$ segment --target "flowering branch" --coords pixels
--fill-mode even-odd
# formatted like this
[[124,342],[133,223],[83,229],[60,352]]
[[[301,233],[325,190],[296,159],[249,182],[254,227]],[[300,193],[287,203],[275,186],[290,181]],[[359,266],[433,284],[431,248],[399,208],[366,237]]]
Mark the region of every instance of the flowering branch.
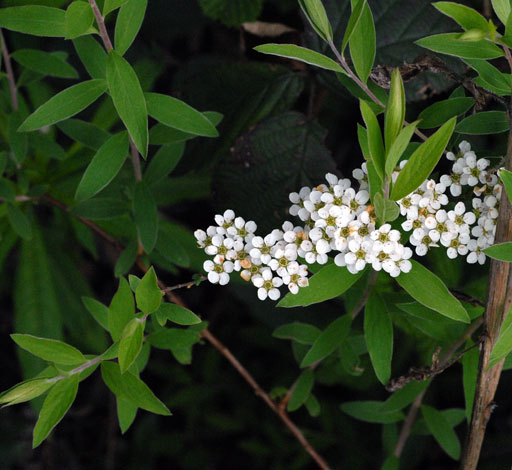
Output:
[[18,111],[18,103],[16,83],[9,54],[3,34],[1,27],[0,32],[1,52],[5,65],[6,72],[9,85],[13,111]]

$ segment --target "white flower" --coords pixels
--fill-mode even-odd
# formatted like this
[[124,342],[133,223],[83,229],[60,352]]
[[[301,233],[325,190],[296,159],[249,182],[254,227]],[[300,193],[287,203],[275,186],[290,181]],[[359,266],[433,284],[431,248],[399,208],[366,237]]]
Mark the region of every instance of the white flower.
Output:
[[264,268],[259,275],[252,277],[252,283],[258,288],[257,295],[260,300],[264,300],[268,297],[272,300],[277,300],[280,296],[280,292],[278,288],[283,284],[283,280],[279,277],[273,277],[273,274],[270,268]]
[[218,255],[212,260],[206,260],[203,265],[204,270],[208,273],[207,276],[208,279],[211,283],[216,284],[224,285],[228,283],[230,279],[229,273],[233,272],[233,263],[230,261],[224,261],[224,257]]

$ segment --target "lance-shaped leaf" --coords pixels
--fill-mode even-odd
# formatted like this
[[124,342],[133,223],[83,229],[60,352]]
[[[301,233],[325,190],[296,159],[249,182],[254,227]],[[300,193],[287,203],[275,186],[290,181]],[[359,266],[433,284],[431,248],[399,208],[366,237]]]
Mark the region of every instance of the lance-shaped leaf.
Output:
[[416,129],[418,122],[419,121],[415,121],[402,129],[394,141],[387,153],[385,165],[385,174],[390,177],[397,165],[400,159],[407,147]]
[[372,201],[375,207],[375,210],[377,217],[381,223],[390,222],[396,219],[400,214],[400,210],[396,202],[388,199],[385,199],[381,192],[377,192],[374,196]]
[[396,279],[399,285],[406,290],[409,295],[422,304],[431,309],[445,316],[454,320],[469,323],[469,315],[460,302],[450,292],[444,283],[433,273],[416,261],[411,260],[412,268],[409,273],[401,273]]
[[109,309],[102,303],[91,297],[83,296],[81,300],[87,310],[91,315],[104,329],[108,331],[108,315]]
[[368,147],[371,159],[379,176],[382,178],[384,173],[384,160],[385,156],[383,140],[379,123],[374,113],[368,104],[364,100],[360,100],[360,109],[367,129]]
[[302,373],[298,379],[294,390],[291,396],[287,406],[287,410],[291,412],[296,410],[302,406],[306,402],[309,397],[314,384],[314,374],[313,370],[307,369]]
[[352,402],[346,402],[339,406],[343,412],[354,418],[365,422],[386,424],[387,423],[392,423],[403,420],[405,415],[400,411],[382,411],[382,402],[374,401],[354,401]]
[[147,0],[129,0],[121,6],[117,17],[114,40],[115,50],[122,56],[128,50],[135,38],[142,24],[147,6]]
[[359,23],[360,19],[362,15],[367,2],[366,0],[352,0],[352,11],[345,31],[342,43],[341,52],[342,56],[353,34],[355,29]]
[[75,200],[80,201],[90,198],[106,187],[114,178],[120,170],[128,154],[128,136],[126,132],[122,132],[113,136],[104,144],[100,148],[91,161],[84,173],[75,193]]
[[64,37],[65,33],[65,14],[64,10],[51,7],[34,5],[28,6],[20,6],[0,9],[0,27],[17,32],[38,36],[49,37]]
[[19,236],[25,240],[31,240],[33,235],[32,228],[30,221],[23,211],[15,205],[9,204],[7,206],[7,214],[9,222],[12,228]]
[[106,17],[108,14],[121,6],[127,2],[129,0],[105,0],[105,1],[102,12],[102,16]]
[[373,67],[376,53],[376,34],[373,16],[368,3],[365,3],[361,16],[353,32],[349,42],[350,53],[355,70],[359,78],[366,83]]
[[324,40],[328,42],[332,40],[333,36],[331,27],[324,7],[321,0],[298,0],[300,6],[306,17],[319,36]]
[[316,362],[320,361],[331,354],[349,334],[352,320],[351,316],[349,314],[345,314],[334,321],[323,331],[315,341],[303,359],[300,366],[303,368],[311,365]]
[[160,306],[163,294],[158,285],[156,274],[153,267],[151,267],[137,285],[135,292],[137,307],[143,312],[147,314],[155,312]]
[[154,118],[167,126],[192,134],[210,137],[216,137],[219,135],[217,130],[206,116],[182,101],[173,97],[157,93],[146,93],[145,96],[148,113]]
[[67,378],[57,382],[50,391],[45,399],[33,432],[33,448],[37,447],[49,434],[52,430],[61,420],[67,412],[75,399],[78,390],[79,376],[76,374]]
[[272,335],[277,338],[282,339],[290,339],[302,344],[312,345],[321,333],[321,331],[317,327],[305,323],[295,322],[293,323],[283,325],[275,329]]
[[468,111],[474,103],[473,98],[467,97],[462,97],[458,98],[453,98],[437,102],[423,110],[418,117],[419,124],[418,125],[419,128],[432,128],[440,126],[452,117],[461,115]]
[[429,379],[421,382],[411,381],[402,388],[392,394],[386,401],[382,403],[381,410],[383,412],[392,412],[401,410],[413,402],[416,397],[427,388],[430,382]]
[[158,309],[155,313],[158,316],[165,319],[177,324],[187,326],[201,323],[201,319],[190,310],[182,306],[176,304],[165,302],[166,303],[161,303]]
[[493,348],[489,361],[489,367],[492,367],[508,355],[512,350],[512,307],[508,313],[501,327],[500,333],[497,341]]
[[254,49],[259,52],[267,54],[274,55],[304,62],[308,64],[316,66],[320,68],[340,73],[346,73],[339,64],[330,58],[317,52],[306,48],[291,44],[276,44],[270,43],[255,47]]
[[485,82],[486,87],[491,87],[497,90],[499,94],[510,94],[512,85],[512,77],[509,72],[508,74],[500,71],[486,60],[472,59],[464,59],[464,61],[476,71],[481,79]]
[[461,450],[460,443],[458,438],[452,427],[443,414],[437,410],[424,404],[421,408],[422,413],[428,428],[436,440],[446,453],[455,460],[459,459]]
[[81,1],[75,1],[70,4],[67,9],[65,15],[65,39],[72,39],[82,35],[87,34],[90,30],[94,20],[93,10],[89,4]]
[[120,117],[127,129],[137,148],[145,159],[147,155],[148,139],[148,118],[145,99],[142,89],[137,76],[135,72],[128,62],[115,51],[111,51],[108,56],[106,73],[109,90],[116,109]]
[[376,376],[382,384],[386,385],[390,378],[391,374],[391,363],[393,348],[393,327],[391,319],[387,311],[386,305],[378,293],[372,292],[365,306],[364,321],[364,331],[366,343],[370,357]]
[[24,334],[12,334],[11,337],[16,344],[30,353],[47,361],[62,364],[74,365],[82,363],[86,361],[86,359],[82,353],[76,348],[61,341],[33,336]]
[[446,147],[455,127],[456,118],[452,118],[447,122],[437,131],[413,153],[399,175],[393,186],[391,194],[391,199],[398,200],[406,196],[418,188],[431,173],[438,162]]
[[362,271],[356,274],[352,274],[344,267],[339,267],[333,264],[321,269],[309,279],[309,286],[301,288],[297,294],[288,293],[276,306],[284,307],[306,306],[324,301],[332,298],[337,297],[349,289],[362,275]]
[[388,154],[391,147],[403,126],[405,115],[405,95],[403,82],[398,68],[395,68],[392,73],[390,91],[388,98],[387,106],[385,111],[384,128],[384,137],[386,150]]
[[122,374],[132,365],[137,358],[142,348],[145,324],[145,320],[134,318],[124,328],[120,338],[118,358],[119,358],[119,366]]
[[64,78],[78,78],[78,74],[74,67],[73,67],[60,57],[43,51],[31,49],[20,49],[11,54],[11,57],[17,62],[26,68],[45,75]]
[[46,378],[37,378],[22,382],[1,393],[0,396],[0,404],[6,404],[3,406],[9,406],[29,401],[44,393],[56,383]]
[[494,11],[502,23],[506,26],[511,10],[511,5],[510,0],[491,0],[492,5]]
[[504,169],[500,169],[499,174],[499,176],[503,183],[505,187],[506,193],[508,197],[512,204],[512,172],[508,170]]
[[129,429],[135,418],[137,413],[138,407],[134,404],[128,400],[116,397],[116,405],[119,425],[122,435]]
[[458,23],[464,30],[468,30],[477,29],[485,31],[489,31],[489,24],[483,16],[475,10],[462,4],[451,2],[442,1],[433,4],[440,12],[448,16]]
[[121,374],[118,364],[111,362],[103,362],[101,365],[101,372],[103,380],[108,387],[116,396],[129,401],[141,408],[156,414],[167,416],[171,414],[167,407],[158,399],[145,383],[129,371]]
[[120,336],[126,325],[126,324],[132,320],[135,312],[135,304],[132,292],[128,283],[125,278],[120,278],[118,289],[111,302],[108,313],[108,328],[113,340],[115,341],[119,340]]
[[100,97],[107,90],[107,84],[104,80],[98,79],[94,79],[77,84],[64,90],[51,98],[32,113],[22,124],[18,130],[26,132],[35,130],[61,121],[73,116],[86,108]]
[[507,132],[510,128],[510,123],[505,111],[487,111],[474,114],[466,118],[456,125],[455,132],[470,135],[483,135]]
[[106,76],[107,55],[105,50],[92,35],[78,37],[72,41],[80,59],[90,76],[97,79],[104,79]]
[[490,247],[484,250],[484,253],[494,259],[507,262],[512,262],[512,242],[504,242],[506,243],[497,244]]
[[133,202],[133,211],[135,222],[140,239],[146,253],[151,253],[156,243],[158,234],[158,218],[157,207],[151,192],[143,180],[136,183]]
[[464,41],[459,39],[459,33],[446,33],[431,36],[415,41],[418,45],[436,52],[463,58],[476,59],[493,59],[503,56],[504,52],[497,46],[489,41],[485,40]]

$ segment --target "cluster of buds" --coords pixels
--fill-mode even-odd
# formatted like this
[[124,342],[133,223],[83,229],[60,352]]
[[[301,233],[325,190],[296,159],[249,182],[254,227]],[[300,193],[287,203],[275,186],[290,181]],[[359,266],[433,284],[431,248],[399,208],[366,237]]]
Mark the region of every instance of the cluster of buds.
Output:
[[[281,294],[279,288],[284,285],[295,295],[301,287],[308,286],[308,264],[326,264],[331,254],[337,266],[345,266],[354,275],[369,265],[376,271],[383,270],[393,277],[411,271],[412,249],[401,244],[401,232],[386,223],[377,228],[374,208],[369,202],[367,167],[365,163],[352,173],[359,186],[356,192],[350,180],[327,174],[325,183],[314,188],[304,187],[288,196],[292,204],[288,212],[302,221],[296,226],[288,221],[264,237],[256,235],[256,223],[236,216],[232,210],[226,210],[223,215],[215,216],[216,225],[194,232],[199,247],[214,259],[205,261],[204,267],[211,283],[228,284],[231,272],[239,272],[243,279],[251,282],[258,290],[258,298],[277,300]],[[418,257],[426,255],[431,247],[444,246],[449,258],[465,255],[468,263],[485,263],[484,249],[493,244],[501,190],[496,173],[487,170],[491,162],[482,158],[478,160],[467,142],[461,142],[458,156],[448,151],[447,158],[454,161],[451,174],[441,176],[439,182],[429,179],[412,193],[398,201],[400,212],[407,219],[400,225],[405,232],[412,232],[408,239]],[[458,202],[452,208],[446,190],[454,197],[460,196],[465,185],[473,189],[472,210],[467,210],[464,202]],[[402,161],[392,176],[394,182],[407,161]]]

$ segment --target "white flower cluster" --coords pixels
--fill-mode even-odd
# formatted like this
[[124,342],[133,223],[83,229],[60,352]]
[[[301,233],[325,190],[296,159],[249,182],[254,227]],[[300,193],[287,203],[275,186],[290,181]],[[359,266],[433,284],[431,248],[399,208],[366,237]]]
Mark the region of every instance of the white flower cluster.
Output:
[[[495,173],[486,171],[490,164],[489,160],[483,158],[477,159],[468,142],[464,141],[459,144],[460,153],[456,155],[451,152],[446,153],[447,160],[454,161],[451,174],[441,176],[438,183],[434,180],[427,180],[415,191],[399,201],[400,211],[407,219],[401,226],[406,231],[412,231],[409,241],[415,248],[415,253],[419,256],[425,256],[431,247],[445,246],[448,258],[455,258],[459,255],[466,256],[467,262],[484,264],[486,257],[483,250],[493,244],[498,214],[498,208],[502,188]],[[444,208],[450,203],[446,191],[448,187],[452,196],[460,196],[465,185],[473,189],[472,210],[468,210],[463,202],[458,202],[451,211]],[[398,175],[398,171],[393,174],[394,181]]]
[[[300,262],[326,264],[329,252],[333,254],[335,265],[344,266],[354,274],[364,269],[369,263],[376,272],[382,270],[394,277],[411,270],[412,249],[401,244],[401,233],[386,223],[376,229],[374,207],[369,204],[368,179],[366,163],[354,171],[352,176],[359,182],[359,191],[353,190],[350,179],[340,179],[331,173],[326,175],[327,184],[322,184],[314,188],[305,187],[288,195],[292,204],[288,213],[301,219],[303,226],[294,226],[290,221],[264,237],[256,236],[256,223],[236,216],[232,210],[226,210],[223,215],[215,216],[216,226],[209,226],[206,232],[196,229],[195,236],[201,249],[214,258],[203,263],[209,281],[223,285],[228,283],[232,272],[239,272],[244,280],[251,281],[258,290],[258,298],[277,300],[280,296],[279,288],[285,284],[295,295],[301,287],[308,286],[307,265]],[[429,179],[412,193],[398,201],[401,213],[406,219],[402,224],[403,231],[411,233],[409,241],[418,256],[426,255],[430,247],[445,246],[448,258],[467,255],[467,263],[485,263],[484,249],[493,244],[501,190],[496,173],[487,170],[490,163],[487,159],[477,159],[468,142],[461,142],[458,156],[448,151],[446,157],[453,162],[451,175],[442,175],[439,182]],[[473,189],[472,210],[467,210],[464,202],[458,202],[452,209],[446,191],[448,187],[452,196],[460,196],[465,185]],[[391,177],[394,183],[406,161],[402,161]]]
[[194,234],[198,242],[198,246],[204,249],[207,254],[213,256],[213,260],[204,261],[204,267],[210,282],[224,285],[228,283],[232,272],[240,272],[240,276],[246,281],[250,281],[258,290],[258,296],[262,301],[268,297],[273,300],[277,300],[280,296],[279,287],[286,284],[290,292],[296,294],[300,288],[308,285],[307,266],[297,261],[301,251],[296,240],[301,240],[302,234],[299,227],[294,227],[291,222],[284,222],[282,230],[276,229],[264,237],[254,235],[257,227],[255,222],[251,221],[246,222],[242,217],[235,217],[235,213],[231,210],[226,210],[223,215],[215,216],[216,226],[209,226],[206,232],[197,229]]

